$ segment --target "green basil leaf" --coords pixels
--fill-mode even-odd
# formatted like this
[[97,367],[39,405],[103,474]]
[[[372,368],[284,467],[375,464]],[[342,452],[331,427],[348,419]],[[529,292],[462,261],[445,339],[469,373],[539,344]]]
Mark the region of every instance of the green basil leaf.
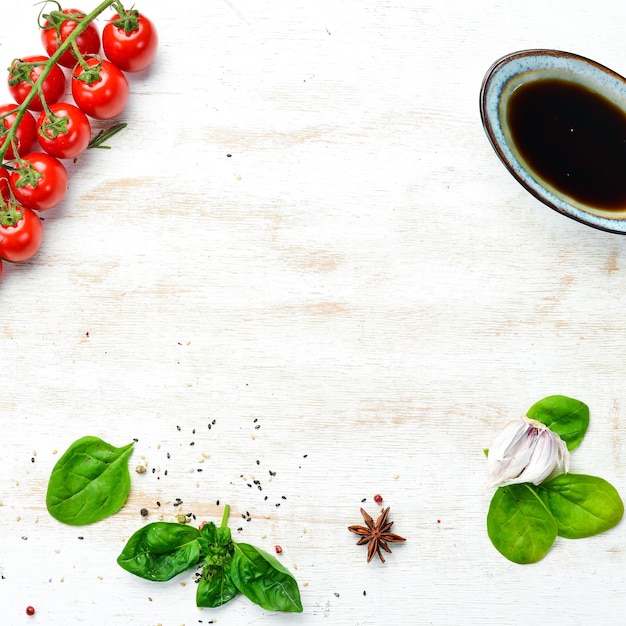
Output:
[[200,531],[199,541],[201,548],[201,556],[204,558],[211,555],[222,555],[225,551],[232,555],[233,551],[232,541],[230,528],[226,526],[217,526],[212,522],[208,522],[203,525]]
[[566,442],[568,450],[572,450],[579,446],[587,430],[589,422],[589,407],[581,401],[561,395],[553,395],[540,400],[531,407],[527,414],[529,418],[537,420],[547,426],[556,433]]
[[240,592],[253,602],[270,611],[302,612],[302,606],[297,582],[291,573],[274,557],[268,553],[249,544],[241,543],[234,543],[234,553],[231,565],[231,574],[233,582]]
[[214,608],[222,605],[229,601],[238,594],[238,590],[233,581],[230,570],[232,557],[228,557],[223,566],[205,566],[197,586],[196,597],[196,605],[199,607],[207,607]]
[[494,546],[503,556],[516,563],[523,564],[535,563],[543,558],[555,541],[557,534],[557,524],[547,507],[528,483],[523,483],[498,488],[492,499],[487,518],[488,535]]
[[197,564],[200,558],[200,549],[198,538],[200,531],[194,527],[177,523],[165,522],[155,522],[145,526],[133,534],[117,559],[117,563],[125,570],[140,577],[154,581],[166,581],[189,568]]
[[212,521],[202,526],[198,540],[200,545],[201,557],[204,560],[196,594],[196,603],[198,607],[217,607],[229,601],[239,593],[232,579],[231,572],[231,563],[234,550],[230,529],[226,526],[217,527]]
[[117,512],[125,504],[130,488],[130,476],[128,466],[128,460],[132,453],[133,443],[120,448],[115,447],[96,437],[87,436],[75,441],[62,456],[53,468],[49,481],[46,498],[46,506],[51,515],[58,520],[69,525],[87,525],[101,520]]
[[580,474],[562,474],[553,479],[540,485],[537,490],[543,501],[550,510],[556,521],[559,535],[571,539],[583,538],[604,532],[618,524],[623,517],[624,505],[616,489],[609,483],[602,478]]

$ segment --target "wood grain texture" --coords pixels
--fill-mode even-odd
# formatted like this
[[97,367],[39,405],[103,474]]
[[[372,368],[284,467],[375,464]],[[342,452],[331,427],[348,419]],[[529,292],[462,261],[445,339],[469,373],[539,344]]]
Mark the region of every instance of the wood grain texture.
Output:
[[[490,545],[484,524],[489,501],[484,454],[498,428],[546,395],[561,393],[587,401],[592,411],[586,440],[572,457],[572,470],[601,475],[626,494],[624,427],[625,391],[624,238],[588,229],[554,213],[529,196],[502,167],[486,141],[478,113],[478,93],[485,70],[500,56],[516,49],[546,47],[576,51],[625,74],[623,46],[624,3],[542,2],[288,1],[219,0],[193,4],[194,16],[184,19],[162,0],[139,5],[158,25],[162,47],[152,69],[132,77],[127,129],[111,141],[112,150],[91,152],[68,166],[72,183],[66,200],[45,216],[45,242],[37,257],[25,265],[6,267],[0,287],[2,369],[0,475],[0,592],[4,623],[137,625],[248,624],[424,624],[443,625],[622,624],[626,583],[624,526],[582,542],[559,539],[545,560],[524,568],[505,561]],[[228,501],[236,537],[272,550],[276,543],[300,582],[305,613],[301,616],[268,614],[240,598],[218,610],[196,610],[191,574],[161,585],[133,578],[114,563],[128,536],[147,521],[174,519],[181,512],[216,521]],[[130,499],[120,514],[94,526],[70,529],[52,520],[43,506],[47,478],[58,456],[73,440],[88,433],[120,446],[136,438]],[[360,522],[359,506],[376,513],[375,493],[381,493],[406,544],[397,546],[385,565],[370,563],[346,526]],[[0,25],[1,62],[40,50],[33,5],[7,0],[13,19]],[[37,618],[25,617],[27,604],[36,606]]]

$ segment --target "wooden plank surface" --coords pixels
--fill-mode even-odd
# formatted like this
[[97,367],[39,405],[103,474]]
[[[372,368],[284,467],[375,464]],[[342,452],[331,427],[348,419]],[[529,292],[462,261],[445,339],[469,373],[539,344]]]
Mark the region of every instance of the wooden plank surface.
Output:
[[[45,215],[45,242],[31,263],[6,267],[0,286],[2,366],[0,484],[0,594],[4,624],[177,626],[216,622],[222,624],[623,624],[625,526],[580,542],[559,539],[544,561],[532,566],[513,566],[493,549],[484,530],[489,499],[484,454],[498,428],[546,395],[561,393],[586,401],[591,409],[590,433],[572,457],[572,470],[604,476],[624,495],[625,334],[624,238],[588,229],[549,210],[526,193],[502,167],[486,140],[478,114],[478,93],[484,72],[501,55],[523,48],[548,47],[577,52],[626,74],[623,40],[624,5],[620,2],[377,1],[225,0],[189,4],[189,15],[161,0],[138,4],[160,28],[160,54],[151,69],[131,78],[131,101],[122,117],[129,127],[110,142],[112,150],[90,152],[68,167],[71,179],[67,200]],[[192,574],[159,585],[132,577],[114,563],[126,540],[141,524],[186,513],[217,522],[229,502],[235,537],[272,551],[276,543],[301,584],[304,613],[300,616],[267,613],[240,598],[219,609],[195,609]],[[59,455],[72,441],[89,433],[119,446],[138,439],[132,459],[132,490],[124,510],[106,521],[84,528],[64,527],[49,516],[43,503],[48,476]],[[404,543],[383,564],[368,563],[346,526],[360,522],[360,505],[375,514],[375,493],[381,493]],[[2,68],[17,56],[40,52],[35,7],[23,0],[9,0],[0,33]],[[38,610],[32,619],[23,612],[30,603]]]

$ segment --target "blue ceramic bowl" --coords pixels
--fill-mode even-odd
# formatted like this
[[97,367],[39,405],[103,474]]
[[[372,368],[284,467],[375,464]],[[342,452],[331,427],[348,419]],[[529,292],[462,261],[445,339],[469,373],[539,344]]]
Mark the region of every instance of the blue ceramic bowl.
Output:
[[485,75],[480,94],[480,113],[486,133],[495,151],[511,174],[533,195],[549,207],[568,217],[598,229],[626,235],[626,207],[622,210],[606,210],[583,203],[564,193],[539,176],[521,155],[512,139],[507,122],[507,106],[512,93],[521,85],[535,80],[552,79],[564,80],[584,87],[602,96],[626,113],[626,79],[598,63],[577,55],[561,51],[536,49],[516,52],[497,60]]

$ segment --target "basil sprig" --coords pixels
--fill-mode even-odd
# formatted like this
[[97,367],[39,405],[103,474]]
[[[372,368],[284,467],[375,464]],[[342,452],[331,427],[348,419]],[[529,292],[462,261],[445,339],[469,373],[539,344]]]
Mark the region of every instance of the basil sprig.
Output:
[[303,612],[297,581],[291,573],[272,555],[252,545],[233,541],[227,523],[230,507],[226,505],[220,527],[211,522],[204,524],[200,529],[171,522],[157,522],[146,525],[132,535],[117,560],[120,566],[134,575],[153,581],[165,581],[190,568],[197,568],[199,575],[196,596],[197,607],[215,607],[225,604],[239,593],[268,611]]
[[[488,535],[494,546],[503,556],[515,563],[526,564],[538,562],[546,555],[558,536],[570,539],[577,539],[592,536],[609,530],[620,522],[624,513],[624,504],[616,489],[603,478],[582,474],[564,473],[538,485],[527,483],[513,484],[498,488],[492,499],[487,516],[487,527]],[[546,397],[532,406],[527,416],[546,425],[564,440],[570,451],[579,446],[589,425],[589,410],[586,404],[574,399],[559,395]]]
[[46,506],[51,515],[58,520],[69,525],[86,525],[105,519],[120,510],[126,501],[130,488],[130,475],[128,467],[128,460],[133,450],[133,442],[120,448],[111,445],[96,437],[86,436],[74,442],[60,458],[51,473],[46,496]]

